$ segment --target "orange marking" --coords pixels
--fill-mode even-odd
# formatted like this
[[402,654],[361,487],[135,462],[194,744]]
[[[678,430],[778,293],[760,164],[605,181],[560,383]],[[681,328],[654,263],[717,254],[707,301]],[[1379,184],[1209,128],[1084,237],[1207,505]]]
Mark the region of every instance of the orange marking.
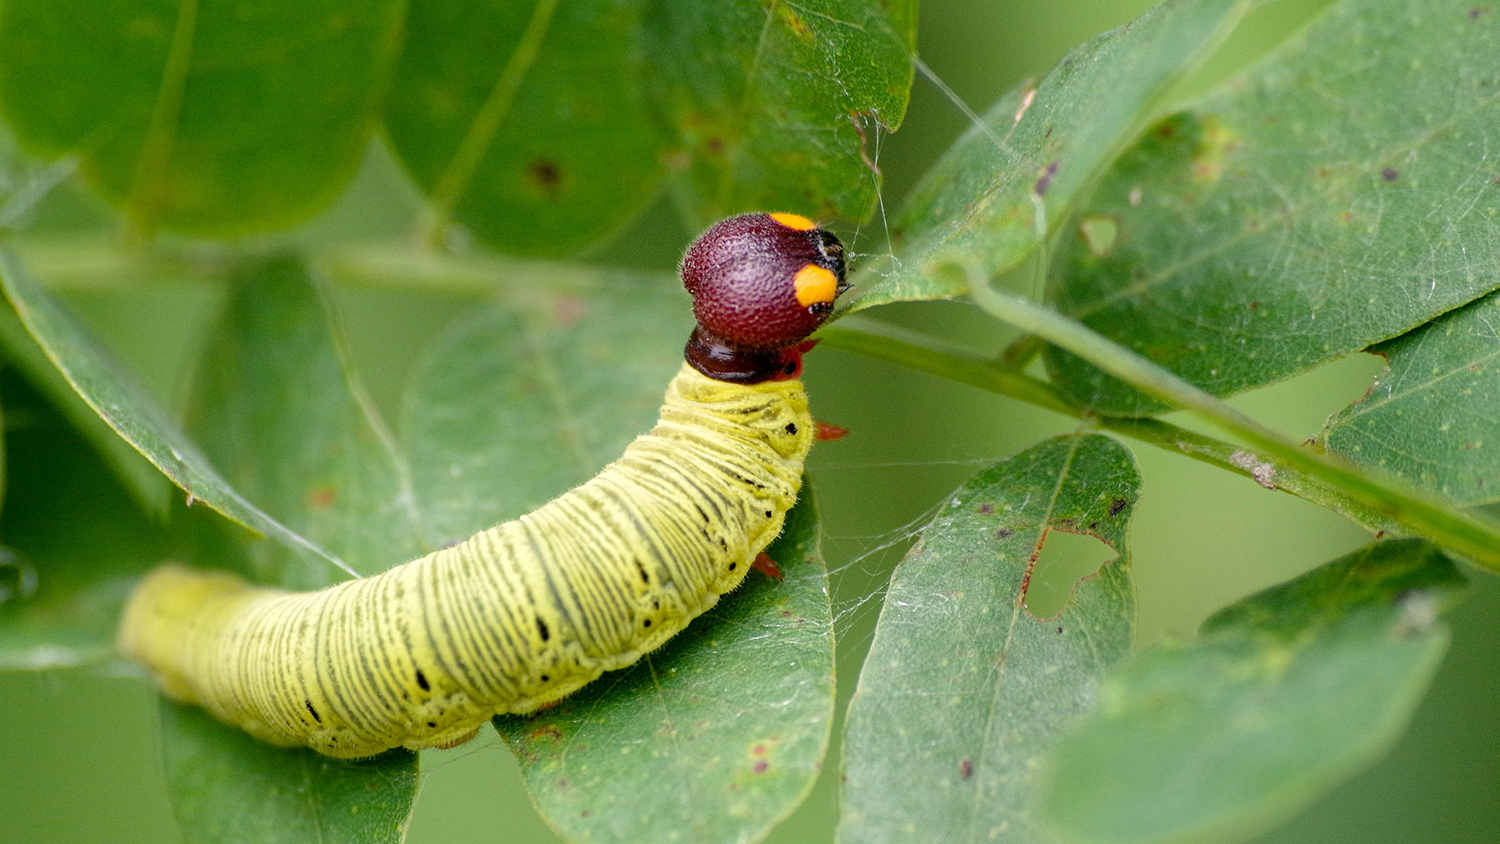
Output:
[[793,281],[796,299],[801,306],[808,307],[817,304],[833,303],[838,291],[838,280],[833,272],[823,267],[812,264],[807,264],[795,274]]
[[789,228],[799,231],[808,231],[817,228],[816,223],[809,219],[800,215],[788,213],[770,213],[769,216],[778,223]]
[[752,563],[752,567],[771,579],[778,581],[782,580],[783,576],[779,568],[776,564],[769,556],[762,552],[757,556],[756,560]]
[[818,441],[827,441],[840,439],[846,436],[851,432],[847,429],[839,426],[817,421],[816,426],[815,439]]

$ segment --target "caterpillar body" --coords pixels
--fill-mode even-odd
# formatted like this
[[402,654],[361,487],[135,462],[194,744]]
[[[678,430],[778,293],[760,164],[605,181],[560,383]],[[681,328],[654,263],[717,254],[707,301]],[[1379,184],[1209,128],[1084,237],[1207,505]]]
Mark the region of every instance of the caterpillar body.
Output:
[[529,514],[376,576],[304,594],[250,584],[234,575],[165,564],[146,576],[128,601],[118,637],[121,651],[149,669],[165,692],[277,746],[305,745],[332,757],[363,758],[397,746],[415,749],[461,744],[495,713],[524,713],[552,703],[608,671],[629,665],[660,645],[737,586],[778,532],[799,491],[804,460],[816,435],[799,375],[805,338],[825,317],[845,282],[842,248],[835,237],[795,214],[750,214],[722,221],[694,242],[681,265],[699,323],[686,347],[686,362],[668,387],[658,423],[597,476]]

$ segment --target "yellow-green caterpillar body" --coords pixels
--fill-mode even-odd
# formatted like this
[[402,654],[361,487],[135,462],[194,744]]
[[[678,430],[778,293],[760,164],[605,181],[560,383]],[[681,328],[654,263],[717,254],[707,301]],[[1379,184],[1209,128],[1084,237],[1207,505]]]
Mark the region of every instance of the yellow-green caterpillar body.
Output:
[[125,609],[120,649],[153,672],[166,692],[276,745],[306,745],[333,757],[364,757],[401,745],[412,750],[460,743],[495,713],[525,713],[557,700],[608,671],[626,666],[665,642],[742,581],[757,556],[777,536],[798,492],[804,460],[815,435],[801,381],[770,381],[747,385],[711,380],[686,364],[670,384],[658,423],[594,478],[529,514],[376,576],[305,594],[254,586],[230,574],[163,565],[146,578]]
[[838,239],[797,214],[747,214],[719,222],[693,243],[680,268],[699,323],[685,348],[686,363],[669,385],[658,423],[596,477],[530,513],[374,577],[303,594],[250,584],[233,575],[165,565],[146,576],[127,603],[119,635],[120,650],[152,672],[165,692],[277,746],[305,745],[332,757],[365,757],[396,747],[418,749],[462,743],[494,714],[531,712],[658,647],[740,583],[778,533],[799,492],[805,456],[818,435],[799,376],[805,337],[825,319],[844,286],[843,251]]

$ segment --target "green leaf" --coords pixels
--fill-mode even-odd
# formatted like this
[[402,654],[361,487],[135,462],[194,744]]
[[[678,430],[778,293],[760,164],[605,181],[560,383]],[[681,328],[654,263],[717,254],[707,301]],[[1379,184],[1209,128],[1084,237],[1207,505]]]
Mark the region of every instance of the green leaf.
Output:
[[643,22],[643,50],[648,57],[647,93],[673,135],[668,161],[679,206],[697,228],[734,213],[753,210],[790,211],[825,220],[837,215],[861,220],[871,211],[879,188],[878,174],[869,162],[875,153],[866,119],[891,132],[904,120],[912,77],[916,14],[914,0],[812,0],[795,3],[704,3],[697,0],[651,0]]
[[[1079,434],[1046,441],[973,476],[927,527],[895,572],[849,713],[845,742],[842,841],[1042,841],[1031,805],[1037,787],[1035,765],[1065,727],[1093,706],[1103,672],[1130,653],[1136,607],[1125,534],[1140,480],[1131,455],[1115,441],[1099,434]],[[1054,618],[1036,619],[1023,606],[1033,566],[1051,530],[1093,535],[1115,549],[1120,557],[1077,585],[1069,603]]]
[[641,0],[623,2],[538,0],[412,0],[386,122],[393,148],[432,202],[435,228],[457,221],[486,242],[509,252],[555,256],[574,252],[620,227],[654,196],[660,176],[657,135],[641,101],[634,41]]
[[665,387],[682,363],[682,347],[693,326],[687,295],[669,276],[554,275],[547,291],[528,286],[540,281],[518,273],[507,281],[522,294],[457,324],[427,352],[415,368],[403,405],[403,436],[410,459],[416,500],[432,542],[440,546],[528,512],[594,475],[655,421]]
[[115,625],[133,576],[160,561],[170,548],[161,527],[144,515],[97,452],[48,396],[9,368],[0,372],[0,396],[5,406],[6,498],[0,513],[0,663],[0,671],[36,671],[83,665],[102,665],[114,658]]
[[895,233],[901,241],[895,266],[861,293],[852,310],[896,301],[950,298],[964,293],[968,285],[964,269],[994,276],[1018,265],[1036,250],[1052,228],[1063,223],[1122,149],[1143,129],[1164,93],[1213,50],[1240,19],[1248,4],[1242,0],[1170,0],[1155,7],[1130,24],[1097,37],[1071,52],[1039,85],[1018,87],[990,108],[981,125],[972,127],[925,176],[900,214]]
[[263,512],[222,479],[214,467],[133,374],[123,368],[27,270],[10,250],[0,246],[0,282],[28,331],[76,391],[104,421],[196,501],[200,501],[229,518],[249,528],[271,536],[309,556],[343,567],[343,563]]
[[[322,291],[300,262],[287,257],[248,262],[235,273],[229,298],[202,365],[193,430],[240,488],[304,534],[353,559],[363,573],[374,573],[417,556],[421,550],[403,465],[346,363],[346,353]],[[380,756],[375,763],[335,761],[308,750],[274,749],[194,709],[168,704],[162,732],[170,794],[183,835],[194,841],[310,840],[315,834],[329,840],[401,840],[415,793],[417,755],[400,751]],[[313,589],[340,579],[329,565],[288,565],[285,554],[258,542],[262,559],[256,574],[279,585]],[[267,800],[282,802],[290,822],[266,811]],[[267,837],[271,825],[282,838]]]
[[417,754],[398,749],[367,760],[345,761],[330,759],[307,749],[277,748],[220,724],[199,708],[162,701],[163,732],[175,738],[166,745],[167,786],[184,840],[190,844],[241,844],[247,842],[298,844],[314,841],[400,844],[404,839],[418,785]]
[[1455,600],[1464,580],[1435,547],[1417,540],[1396,540],[1375,544],[1294,580],[1233,605],[1206,622],[1197,641],[1162,645],[1145,652],[1105,685],[1102,706],[1056,747],[1042,805],[1046,820],[1069,842],[1243,841],[1287,816],[1385,753],[1404,729],[1445,652],[1449,634],[1437,614]]
[[109,427],[81,398],[35,340],[30,336],[14,310],[6,303],[0,303],[0,346],[6,363],[18,369],[68,420],[109,465],[119,479],[136,497],[146,512],[154,516],[165,516],[168,504],[167,495],[170,488],[156,468]]
[[6,120],[26,146],[43,155],[77,154],[87,177],[109,201],[126,209],[138,231],[149,233],[159,224],[186,231],[224,234],[292,224],[327,204],[353,173],[363,155],[405,7],[399,0],[252,0],[248,2],[177,2],[173,0],[129,0],[102,4],[84,0],[10,0],[0,18],[0,99]]
[[[199,371],[200,379],[193,409],[193,434],[235,487],[306,538],[346,559],[361,574],[374,574],[432,550],[422,541],[404,460],[350,369],[344,342],[323,290],[296,258],[282,257],[246,262],[233,276],[230,295]],[[344,578],[327,564],[288,565],[286,546],[258,547],[269,559],[257,568],[260,579],[293,588],[318,588]]]
[[1424,487],[1437,490],[1463,506],[1500,502],[1500,438],[1496,438],[1496,419],[1500,417],[1500,339],[1500,294],[1494,294],[1452,312],[1417,330],[1374,348],[1388,360],[1388,370],[1377,379],[1368,395],[1331,417],[1321,438],[1327,448],[1358,461],[1376,464]]
[[818,544],[819,524],[810,488],[805,486],[780,538],[767,551],[785,575],[779,583],[752,572],[746,583],[659,650],[625,671],[611,674],[554,707],[532,717],[496,717],[495,724],[521,760],[523,775],[538,807],[553,827],[571,841],[614,842],[662,841],[751,842],[760,840],[801,802],[818,775],[827,746],[834,712],[833,630],[825,571]]
[[[1500,40],[1493,16],[1447,0],[1344,0],[1252,73],[1204,103],[1159,124],[1116,164],[1082,216],[1080,229],[1064,237],[1053,292],[1057,308],[1218,396],[1265,384],[1409,330],[1493,290],[1500,275],[1500,170],[1489,144],[1500,129],[1500,106],[1492,71]],[[1047,354],[1048,369],[1076,398],[1108,413],[1141,415],[1162,407],[1065,352]],[[1097,237],[1098,226],[1114,231],[1110,238]]]

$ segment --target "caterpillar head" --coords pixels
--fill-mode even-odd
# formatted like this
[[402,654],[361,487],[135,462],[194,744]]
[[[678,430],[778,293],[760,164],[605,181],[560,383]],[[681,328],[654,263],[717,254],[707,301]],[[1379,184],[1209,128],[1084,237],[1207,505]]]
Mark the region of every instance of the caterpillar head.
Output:
[[832,312],[835,298],[846,289],[844,250],[838,239],[803,216],[783,213],[752,213],[729,218],[710,227],[689,247],[679,267],[684,283],[693,298],[697,326],[686,348],[686,360],[704,375],[718,380],[745,383],[795,378],[800,372],[802,355],[812,344],[804,339]]

